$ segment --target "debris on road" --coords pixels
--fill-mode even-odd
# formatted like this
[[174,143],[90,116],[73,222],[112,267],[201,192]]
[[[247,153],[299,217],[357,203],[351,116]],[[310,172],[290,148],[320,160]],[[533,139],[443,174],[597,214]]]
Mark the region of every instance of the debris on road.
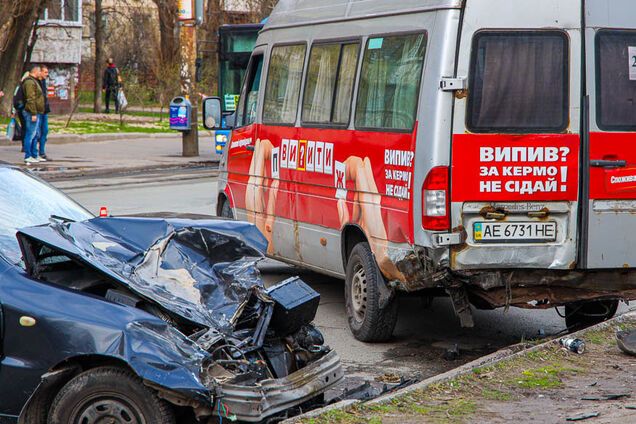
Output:
[[600,396],[586,396],[581,398],[581,400],[590,401],[602,401],[615,400],[624,398],[632,396],[631,395],[631,393],[619,393],[617,394],[608,394]]
[[386,373],[382,375],[375,378],[376,381],[384,383],[393,384],[399,384],[403,381],[402,377],[396,374],[392,373]]
[[596,412],[591,412],[593,413],[585,413],[581,414],[571,417],[566,418],[566,421],[571,421],[569,422],[577,421],[581,421],[600,416],[600,413]]
[[618,347],[624,352],[630,355],[636,356],[636,330],[631,330],[629,331],[618,331],[616,334],[616,339]]
[[443,355],[442,358],[448,361],[454,361],[459,359],[460,357],[460,352],[458,344],[454,344],[453,346],[447,349],[446,350]]
[[576,338],[562,338],[559,342],[562,347],[567,350],[571,352],[579,354],[584,354],[586,346],[584,341],[580,339]]

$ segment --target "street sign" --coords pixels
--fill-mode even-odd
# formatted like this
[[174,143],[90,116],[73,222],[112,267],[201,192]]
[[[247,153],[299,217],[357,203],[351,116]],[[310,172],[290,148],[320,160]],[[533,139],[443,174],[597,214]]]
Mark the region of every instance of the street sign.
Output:
[[195,8],[194,7],[194,0],[178,0],[178,21],[191,21],[195,19],[194,12]]
[[203,22],[203,18],[204,0],[178,0],[178,21],[183,22],[190,22],[194,21],[197,25],[201,25]]

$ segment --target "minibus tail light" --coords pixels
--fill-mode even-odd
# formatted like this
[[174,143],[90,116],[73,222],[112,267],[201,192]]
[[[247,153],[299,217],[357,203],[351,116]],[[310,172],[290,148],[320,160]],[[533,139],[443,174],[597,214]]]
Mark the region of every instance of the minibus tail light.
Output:
[[432,168],[428,174],[424,182],[422,190],[422,225],[425,230],[440,231],[448,231],[450,227],[449,182],[449,168],[444,166]]

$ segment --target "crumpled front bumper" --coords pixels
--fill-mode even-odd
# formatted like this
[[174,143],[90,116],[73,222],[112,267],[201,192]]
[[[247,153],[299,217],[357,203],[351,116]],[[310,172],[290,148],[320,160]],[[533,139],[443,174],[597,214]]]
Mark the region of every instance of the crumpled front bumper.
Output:
[[[332,351],[319,360],[283,378],[266,380],[262,381],[256,386],[246,386],[227,384],[222,384],[217,391],[221,401],[227,406],[231,414],[235,415],[239,421],[258,422],[279,412],[301,404],[323,393],[342,379],[344,374],[339,357],[336,352]],[[215,415],[219,413],[216,409]]]

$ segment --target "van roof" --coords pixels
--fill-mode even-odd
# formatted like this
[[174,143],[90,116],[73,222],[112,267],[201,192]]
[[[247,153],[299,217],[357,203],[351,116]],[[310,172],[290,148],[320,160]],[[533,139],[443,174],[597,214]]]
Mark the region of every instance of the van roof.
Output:
[[389,15],[394,15],[431,10],[442,9],[461,8],[465,0],[402,0],[398,1],[392,0],[323,0],[319,1],[311,0],[280,0],[270,16],[265,30],[281,27],[299,26],[327,22],[343,21]]

